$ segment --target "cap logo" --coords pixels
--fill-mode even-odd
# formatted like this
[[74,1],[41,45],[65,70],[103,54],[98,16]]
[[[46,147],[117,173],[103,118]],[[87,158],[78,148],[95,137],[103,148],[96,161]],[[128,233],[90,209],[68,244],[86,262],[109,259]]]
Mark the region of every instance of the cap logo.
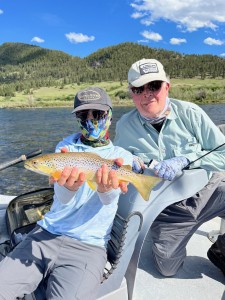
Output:
[[93,90],[89,90],[87,91],[83,91],[78,94],[78,99],[81,101],[89,101],[94,100],[92,101],[100,99],[101,97],[99,93]]
[[141,76],[142,75],[144,75],[150,73],[157,73],[159,72],[158,67],[156,63],[146,63],[144,64],[143,64],[139,66]]

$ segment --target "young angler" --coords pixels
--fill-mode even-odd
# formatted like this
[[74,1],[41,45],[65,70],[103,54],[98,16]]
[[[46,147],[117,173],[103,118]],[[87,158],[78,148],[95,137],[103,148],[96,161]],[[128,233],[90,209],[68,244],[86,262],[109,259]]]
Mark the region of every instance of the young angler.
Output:
[[[116,174],[113,170],[109,172],[107,166],[103,165],[97,172],[97,191],[93,191],[85,180],[85,174],[75,167],[66,166],[60,177],[54,185],[54,200],[51,209],[37,225],[35,229],[0,263],[0,299],[12,300],[25,294],[29,294],[36,290],[37,299],[52,299],[57,300],[61,299],[68,300],[72,299],[89,300],[96,299],[107,258],[106,253],[106,248],[117,207],[118,201],[121,191],[126,191],[126,185],[120,187]],[[56,152],[89,152],[96,153],[105,159],[114,159],[122,157],[126,165],[132,165],[133,157],[131,153],[119,147],[114,146],[107,136],[107,132],[111,123],[112,115],[112,103],[110,98],[101,88],[91,87],[78,92],[75,97],[73,112],[79,124],[81,131],[67,137],[56,146]],[[45,295],[38,296],[42,286]],[[39,289],[36,289],[40,283]]]

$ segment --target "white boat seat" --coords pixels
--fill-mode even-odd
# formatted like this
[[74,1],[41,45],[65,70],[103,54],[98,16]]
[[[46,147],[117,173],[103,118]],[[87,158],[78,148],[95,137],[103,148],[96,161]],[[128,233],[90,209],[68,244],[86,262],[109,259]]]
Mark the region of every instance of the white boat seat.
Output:
[[[205,170],[197,169],[192,170],[186,170],[172,182],[166,181],[162,181],[154,187],[151,193],[149,201],[144,201],[135,188],[131,185],[129,185],[128,193],[120,195],[119,205],[117,213],[124,219],[135,212],[136,218],[136,222],[140,222],[137,217],[137,212],[143,216],[143,222],[139,232],[138,231],[134,232],[132,227],[135,220],[132,216],[131,220],[128,223],[128,229],[125,238],[122,254],[116,268],[109,277],[108,279],[103,282],[100,288],[98,300],[121,300],[132,299],[138,265],[141,252],[144,242],[152,223],[161,211],[170,204],[180,201],[191,196],[201,189],[208,181],[208,177]],[[124,288],[125,284],[127,288],[125,295]],[[152,172],[146,169],[145,173],[150,173]]]

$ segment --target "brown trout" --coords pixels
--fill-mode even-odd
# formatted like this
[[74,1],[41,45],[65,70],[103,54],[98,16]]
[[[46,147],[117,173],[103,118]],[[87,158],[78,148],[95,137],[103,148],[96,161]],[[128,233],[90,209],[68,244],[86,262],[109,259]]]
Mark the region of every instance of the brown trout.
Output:
[[97,190],[96,177],[96,172],[103,164],[107,165],[109,170],[113,169],[116,170],[117,176],[119,181],[129,182],[134,185],[145,201],[149,200],[151,190],[156,183],[160,181],[160,179],[156,177],[139,174],[137,174],[131,170],[131,166],[126,166],[124,165],[120,167],[115,164],[112,160],[102,158],[98,155],[94,153],[90,153],[84,152],[80,153],[74,152],[68,152],[66,153],[56,153],[43,155],[31,159],[26,161],[24,165],[26,169],[48,176],[52,176],[56,181],[60,176],[65,166],[77,167],[79,170],[79,172],[85,172],[87,182],[93,190]]

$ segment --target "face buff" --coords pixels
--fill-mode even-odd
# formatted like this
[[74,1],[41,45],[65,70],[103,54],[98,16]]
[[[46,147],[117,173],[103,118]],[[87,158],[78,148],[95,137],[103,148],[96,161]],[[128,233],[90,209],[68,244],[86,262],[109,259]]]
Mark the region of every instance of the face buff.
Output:
[[106,137],[108,129],[111,123],[112,115],[112,110],[110,109],[105,115],[98,119],[91,119],[83,121],[81,119],[77,118],[78,123],[81,129],[82,137],[81,135],[81,140],[83,144],[89,145],[93,147],[98,147],[103,146],[109,144],[110,140]]

